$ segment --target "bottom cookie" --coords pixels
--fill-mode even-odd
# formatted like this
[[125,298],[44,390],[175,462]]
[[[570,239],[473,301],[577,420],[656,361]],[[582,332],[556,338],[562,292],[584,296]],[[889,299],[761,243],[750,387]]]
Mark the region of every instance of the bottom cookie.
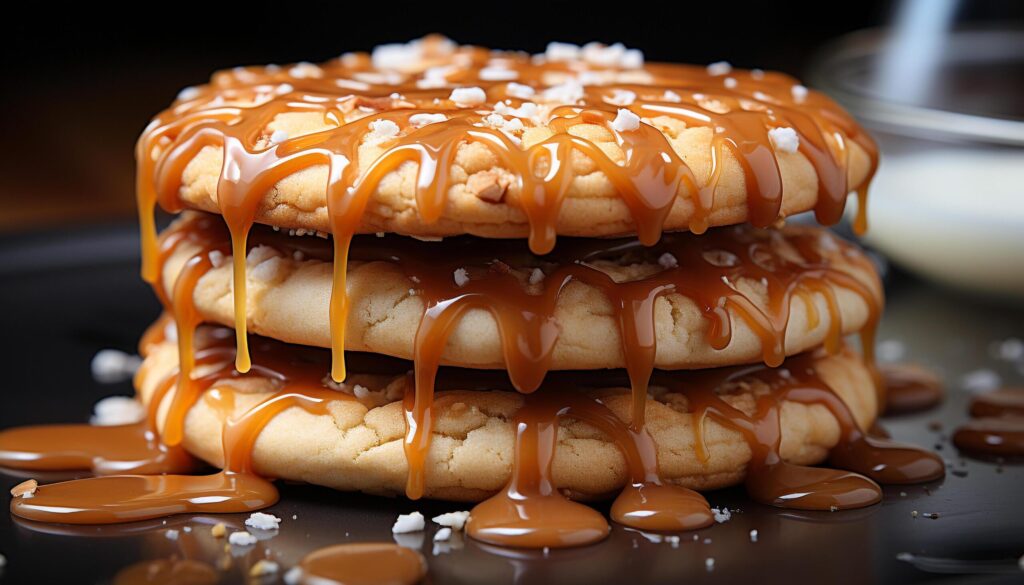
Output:
[[[873,423],[877,407],[871,374],[858,355],[846,349],[837,355],[806,354],[789,359],[777,370],[759,366],[656,374],[646,406],[646,425],[641,433],[629,428],[630,402],[628,384],[619,384],[617,371],[569,372],[552,375],[538,392],[525,396],[506,389],[500,373],[444,369],[439,377],[430,443],[421,466],[423,495],[433,498],[476,501],[495,494],[508,484],[514,468],[524,455],[514,447],[524,428],[545,424],[557,429],[549,479],[555,488],[575,499],[597,499],[612,495],[642,474],[655,474],[662,482],[701,490],[724,487],[744,481],[750,471],[783,462],[802,466],[822,462]],[[229,330],[210,327],[199,330],[195,382],[186,390],[197,398],[174,403],[178,357],[177,344],[154,333],[145,344],[146,359],[135,381],[142,401],[150,402],[158,391],[164,395],[156,419],[162,428],[171,410],[182,409],[183,444],[188,451],[213,465],[243,468],[263,476],[378,494],[396,495],[404,492],[411,469],[404,450],[409,363],[364,356],[365,366],[340,386],[328,381],[329,351],[253,338],[253,372],[241,376],[232,369],[233,339]]]

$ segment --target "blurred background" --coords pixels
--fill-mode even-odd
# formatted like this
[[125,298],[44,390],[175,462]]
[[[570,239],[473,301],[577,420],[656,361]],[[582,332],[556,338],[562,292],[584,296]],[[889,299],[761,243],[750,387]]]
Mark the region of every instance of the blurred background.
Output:
[[[636,5],[614,9],[575,1],[514,5],[508,2],[460,6],[452,3],[408,8],[379,1],[365,4],[252,2],[237,6],[141,3],[111,11],[88,5],[67,9],[39,3],[10,10],[2,55],[5,74],[0,123],[8,137],[0,145],[0,245],[25,232],[126,222],[133,219],[134,142],[150,117],[167,106],[181,88],[205,81],[214,70],[240,65],[325,60],[345,52],[441,32],[462,43],[541,52],[549,40],[621,42],[644,51],[648,60],[706,63],[724,59],[738,66],[777,69],[794,74],[845,103],[883,141],[884,165],[872,194],[872,242],[902,265],[947,283],[1024,298],[1024,30],[1024,3],[1006,0],[754,4],[688,3],[677,8]],[[1019,261],[1009,275],[1001,267]]]

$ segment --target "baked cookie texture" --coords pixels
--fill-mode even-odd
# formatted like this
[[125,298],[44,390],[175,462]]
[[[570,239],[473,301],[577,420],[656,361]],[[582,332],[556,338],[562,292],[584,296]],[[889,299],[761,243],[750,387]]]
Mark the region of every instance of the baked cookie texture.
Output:
[[[247,323],[249,331],[286,342],[330,348],[329,307],[333,270],[329,261],[298,257],[265,244],[251,249],[247,257]],[[347,291],[350,305],[345,336],[346,349],[378,353],[411,360],[416,333],[425,308],[413,282],[393,263],[348,261]],[[713,349],[706,338],[710,323],[693,300],[675,292],[658,297],[655,307],[657,346],[655,366],[664,369],[686,369],[757,362],[763,357],[762,340],[735,309],[731,309],[733,332],[731,343],[722,350]],[[608,297],[599,288],[574,279],[563,290],[553,313],[561,331],[553,350],[552,369],[616,368],[625,366],[619,320]],[[505,367],[498,324],[490,310],[472,308],[457,322],[441,357],[444,364],[475,368],[501,369]],[[786,355],[794,355],[822,344],[828,333],[831,320],[827,298],[819,291],[808,291],[806,296],[792,295],[785,344]],[[233,326],[234,316],[231,262],[227,258],[200,278],[192,297],[201,316],[210,322]],[[871,319],[871,309],[860,293],[831,283],[844,335],[860,331]],[[837,249],[827,257],[831,267],[852,277],[870,291],[880,310],[882,299],[880,280],[857,251],[856,263]],[[202,250],[197,243],[182,241],[164,263],[163,282],[165,290],[172,291],[175,280],[188,259]],[[609,261],[592,264],[619,280],[635,279],[663,269],[656,263],[622,265]],[[764,312],[770,302],[763,283],[745,278],[734,285]],[[539,287],[529,284],[530,269],[514,267],[524,287]],[[811,299],[819,320],[815,325],[806,300]],[[794,233],[820,228],[793,227]]]
[[[450,175],[451,185],[441,217],[431,223],[423,220],[417,206],[415,194],[419,165],[409,161],[385,176],[369,198],[358,233],[388,232],[421,237],[441,237],[465,234],[494,238],[522,238],[530,235],[529,223],[519,200],[521,194],[513,181],[501,201],[493,202],[472,188],[495,175],[505,182],[511,173],[488,148],[479,143],[460,144]],[[636,224],[630,210],[611,181],[586,154],[579,153],[570,158],[572,180],[558,216],[557,232],[567,236],[600,237],[627,235],[636,232]],[[261,198],[256,215],[256,222],[283,228],[331,232],[326,199],[328,168],[322,164],[299,171],[281,180]],[[749,221],[747,181],[742,168],[731,150],[725,148],[713,204],[707,218],[709,226],[735,225]],[[220,214],[216,188],[223,162],[223,149],[207,146],[186,166],[179,195],[187,207]],[[817,205],[819,184],[816,170],[802,153],[776,153],[784,188],[780,219],[811,210]],[[677,121],[660,119],[650,121],[662,130],[673,151],[691,168],[703,188],[711,179],[713,130],[707,127],[687,128]],[[666,231],[687,230],[695,218],[694,192],[683,185],[663,225]],[[569,132],[589,138],[614,161],[620,161],[623,155],[611,132],[600,126],[587,124],[574,127]],[[319,121],[293,115],[274,120],[266,131],[283,130],[293,137],[329,128]],[[866,152],[855,143],[849,145],[848,183],[859,185],[869,174],[872,165]],[[359,148],[359,168],[366,168],[384,152],[380,144]],[[542,126],[523,139],[524,148],[530,144],[529,136],[538,142],[551,134]]]
[[[497,238],[522,238],[538,227],[537,208],[554,218],[554,231],[562,235],[592,237],[624,235],[640,231],[702,229],[754,220],[757,226],[823,205],[829,221],[837,221],[847,192],[865,187],[876,166],[877,147],[852,118],[832,100],[783,73],[734,69],[723,62],[706,67],[646,62],[639,51],[594,43],[568,54],[556,44],[539,56],[458,45],[444,38],[430,37],[398,47],[378,47],[373,54],[347,54],[325,63],[237,68],[216,73],[208,84],[187,89],[148,126],[139,141],[140,187],[173,212],[186,207],[218,214],[224,208],[241,218],[284,228],[333,232],[327,205],[357,191],[367,204],[342,230],[436,237],[465,234]],[[645,219],[643,208],[660,210]],[[629,197],[650,200],[628,204]]]
[[[263,476],[311,483],[342,490],[387,495],[403,494],[407,470],[403,446],[405,427],[401,402],[405,377],[351,375],[349,382],[337,391],[351,395],[329,403],[330,415],[313,415],[296,406],[280,413],[265,426],[252,451],[254,471]],[[511,472],[514,430],[511,420],[523,397],[510,391],[451,391],[438,392],[435,406],[436,420],[425,476],[427,497],[476,502],[503,488]],[[704,464],[696,457],[693,423],[685,395],[654,387],[646,406],[646,427],[657,446],[660,475],[665,481],[700,490],[724,487],[742,481],[752,452],[740,434],[708,419],[704,438],[710,456]],[[585,423],[562,419],[552,474],[557,486],[576,499],[596,499],[615,493],[627,479],[624,459],[616,446],[604,435]],[[273,380],[249,376],[219,381],[191,408],[186,418],[184,445],[190,452],[217,467],[223,464],[221,430],[227,417],[238,416],[276,390]],[[780,406],[781,457],[796,464],[818,464],[839,440],[840,426],[825,406],[786,402]],[[868,370],[858,355],[848,351],[815,360],[814,369],[847,405],[860,428],[871,426],[877,410],[874,387]],[[136,381],[139,399],[148,401],[158,383],[177,368],[177,349],[172,342],[164,341],[151,347]],[[725,401],[749,414],[753,411],[756,398],[769,390],[761,383],[741,380],[720,393]],[[598,390],[604,403],[623,421],[629,421],[629,389]],[[230,412],[206,398],[210,391],[228,387],[236,393]],[[356,383],[368,390],[353,400]],[[173,389],[165,398],[159,414],[170,404]]]

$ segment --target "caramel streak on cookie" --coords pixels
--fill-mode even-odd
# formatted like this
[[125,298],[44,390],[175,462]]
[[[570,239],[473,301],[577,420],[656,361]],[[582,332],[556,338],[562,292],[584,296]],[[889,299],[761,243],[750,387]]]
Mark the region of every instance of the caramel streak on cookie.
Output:
[[[430,38],[413,45],[403,62],[354,53],[324,64],[241,68],[216,74],[209,85],[187,91],[149,125],[138,143],[138,198],[142,225],[144,278],[156,280],[153,209],[157,202],[171,212],[190,206],[220,212],[229,227],[233,251],[235,324],[240,372],[248,368],[244,250],[248,232],[255,220],[271,221],[277,207],[298,204],[320,229],[335,237],[336,256],[331,311],[333,348],[338,359],[344,350],[346,251],[353,233],[380,230],[365,215],[372,201],[375,214],[400,215],[410,205],[417,221],[400,221],[413,236],[458,234],[458,208],[473,207],[488,217],[487,205],[507,206],[503,218],[490,223],[505,225],[525,216],[532,250],[540,254],[552,250],[566,200],[587,191],[624,203],[632,216],[633,229],[597,227],[596,235],[635,230],[644,244],[653,244],[664,228],[702,231],[710,225],[737,220],[735,213],[716,218],[718,192],[725,181],[746,191],[745,217],[757,226],[768,226],[786,211],[786,167],[810,163],[816,190],[809,198],[822,222],[838,221],[849,189],[865,190],[877,158],[874,143],[839,106],[781,74],[704,68],[595,57],[600,46],[576,60],[493,52]],[[413,202],[395,201],[396,182],[412,185]],[[339,358],[331,372],[336,381],[344,378],[344,364]],[[475,202],[458,198],[468,190],[480,198]],[[604,224],[620,225],[618,218],[605,216]],[[706,152],[692,149],[707,141]],[[673,218],[681,201],[689,203]]]

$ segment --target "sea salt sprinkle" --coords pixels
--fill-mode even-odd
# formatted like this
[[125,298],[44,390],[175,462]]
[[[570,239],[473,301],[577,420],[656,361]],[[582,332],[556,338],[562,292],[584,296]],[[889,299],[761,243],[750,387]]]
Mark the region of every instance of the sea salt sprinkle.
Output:
[[141,364],[142,360],[139,356],[131,354],[115,349],[102,349],[94,355],[91,364],[91,372],[93,377],[97,382],[105,384],[122,382],[130,379]]
[[486,94],[483,89],[476,87],[453,88],[449,98],[459,107],[468,107],[483,104],[486,100]]
[[245,525],[249,527],[261,530],[277,530],[282,520],[274,515],[260,512],[254,512],[245,521]]
[[246,531],[238,531],[230,534],[227,541],[232,545],[243,547],[254,545],[257,541],[256,537]]
[[399,515],[392,528],[392,534],[402,534],[423,531],[425,524],[425,520],[423,515],[419,512],[412,512],[411,514]]
[[461,531],[464,527],[470,515],[470,511],[458,511],[441,514],[432,518],[432,521],[442,526],[451,528],[456,531]]
[[619,109],[616,117],[613,121],[611,125],[614,130],[618,132],[623,132],[634,131],[640,128],[640,117],[628,109]]
[[776,150],[787,153],[796,153],[799,147],[799,136],[793,128],[787,127],[777,127],[768,131],[769,137]]
[[145,407],[137,400],[131,397],[123,396],[110,396],[100,400],[94,405],[93,414],[89,423],[98,426],[110,426],[131,424],[139,422],[145,417],[146,413]]

